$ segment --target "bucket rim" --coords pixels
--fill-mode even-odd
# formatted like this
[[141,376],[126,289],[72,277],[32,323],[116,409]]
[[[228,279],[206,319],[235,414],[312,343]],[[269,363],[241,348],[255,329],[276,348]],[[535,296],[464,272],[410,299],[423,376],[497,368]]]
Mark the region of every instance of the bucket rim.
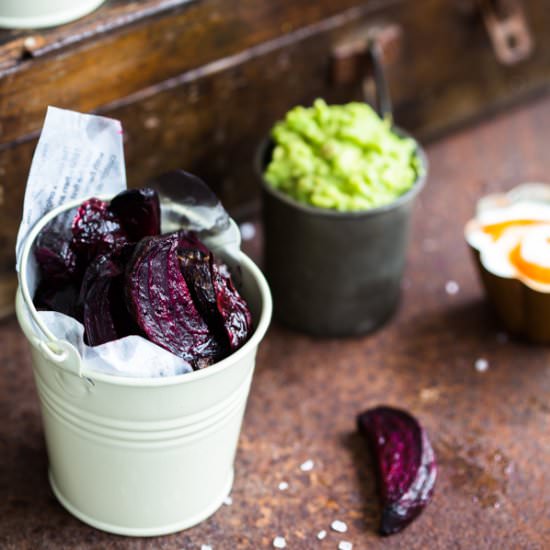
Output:
[[[260,311],[256,326],[250,338],[243,346],[220,361],[206,368],[195,371],[164,377],[139,377],[119,376],[88,370],[81,364],[81,368],[77,371],[68,368],[61,363],[57,365],[81,377],[101,382],[122,386],[155,387],[182,384],[213,376],[229,368],[257,348],[265,335],[271,321],[273,307],[271,293],[265,277],[259,268],[244,252],[240,251],[238,259],[241,269],[249,272],[257,285],[260,297]],[[53,343],[60,341],[49,330],[39,318],[27,285],[27,275],[28,259],[36,239],[41,230],[52,220],[60,214],[78,206],[84,201],[94,197],[109,201],[113,195],[93,194],[68,201],[58,207],[53,209],[37,221],[28,234],[22,250],[20,268],[18,275],[19,283],[18,291],[22,298],[22,304],[27,310],[35,324],[40,327],[45,336]],[[35,333],[35,339],[29,339],[30,343],[40,350],[46,342],[38,337],[35,330],[31,328]]]

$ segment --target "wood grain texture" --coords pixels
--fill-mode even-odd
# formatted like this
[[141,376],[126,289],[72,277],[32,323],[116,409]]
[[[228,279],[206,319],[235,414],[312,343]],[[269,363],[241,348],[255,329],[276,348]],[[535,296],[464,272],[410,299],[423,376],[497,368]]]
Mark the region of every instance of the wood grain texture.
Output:
[[363,4],[358,12],[369,12],[383,2],[372,0],[365,3],[358,0],[344,0],[337,5],[329,1],[295,3],[291,0],[263,1],[247,0],[236,2],[221,0],[204,0],[200,2],[184,4],[177,10],[161,16],[138,19],[128,26],[124,26],[83,41],[69,42],[67,47],[20,63],[0,74],[0,118],[2,123],[1,146],[41,128],[45,106],[50,104],[82,111],[90,111],[182,73],[227,56],[343,11],[347,8]]
[[[161,15],[195,0],[106,0],[100,7],[87,15],[69,23],[62,25],[38,30],[30,29],[0,29],[0,45],[3,52],[16,50],[16,46],[30,37],[37,40],[30,41],[25,50],[33,56],[40,56],[43,52],[61,48],[65,45],[77,43],[128,25],[154,15]],[[17,65],[21,60],[21,55],[6,56],[2,69]]]
[[[127,539],[98,532],[74,519],[55,501],[47,483],[47,463],[28,351],[14,320],[0,324],[0,362],[4,375],[0,379],[0,450],[2,457],[0,472],[0,545],[3,550],[76,548],[83,549],[200,549],[202,544],[240,550],[270,548],[275,535],[286,537],[288,549],[336,549],[339,540],[350,540],[356,549],[463,550],[545,550],[550,544],[550,406],[550,349],[507,340],[487,308],[463,235],[463,224],[472,216],[477,198],[486,193],[508,189],[525,179],[546,179],[550,166],[545,139],[550,120],[549,96],[475,126],[467,128],[427,147],[431,165],[430,179],[417,204],[400,312],[386,327],[369,336],[353,339],[315,340],[287,330],[274,323],[259,350],[257,367],[238,450],[232,506],[224,506],[210,519],[188,531],[162,538]],[[355,414],[380,402],[404,407],[414,413],[428,429],[440,465],[434,500],[421,516],[401,534],[383,539],[376,534],[379,516],[372,461],[355,430]],[[262,242],[259,235],[244,245],[259,260]],[[346,521],[349,531],[341,536],[329,529],[334,519]],[[485,373],[477,373],[473,363],[482,356],[490,363]],[[456,295],[447,295],[444,284],[453,279],[461,288]],[[316,464],[311,472],[301,472],[299,465],[309,458]],[[329,531],[325,541],[315,539],[320,529]],[[277,488],[282,480],[290,485],[285,492]]]
[[396,117],[405,127],[413,129],[420,135],[435,137],[451,127],[456,126],[477,116],[493,112],[533,93],[547,89],[550,76],[550,11],[547,4],[538,1],[522,2],[535,43],[535,49],[531,58],[514,66],[505,66],[497,62],[482,20],[478,17],[460,13],[457,2],[439,2],[435,0],[424,0],[423,5],[425,10],[430,12],[430,17],[422,17],[422,10],[400,10],[403,29],[414,29],[414,32],[406,33],[402,59],[392,74],[391,90],[396,106]]

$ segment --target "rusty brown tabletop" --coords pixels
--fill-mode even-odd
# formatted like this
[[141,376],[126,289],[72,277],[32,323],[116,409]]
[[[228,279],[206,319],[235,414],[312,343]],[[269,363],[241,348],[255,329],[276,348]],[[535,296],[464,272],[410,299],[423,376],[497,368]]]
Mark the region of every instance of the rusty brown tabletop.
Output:
[[[80,548],[199,549],[206,544],[216,550],[270,548],[275,536],[283,536],[289,549],[336,549],[342,539],[353,543],[353,549],[392,548],[415,549],[550,549],[550,348],[534,347],[508,338],[487,308],[463,238],[463,225],[472,214],[476,199],[482,194],[509,188],[522,181],[550,180],[550,97],[543,97],[453,134],[428,146],[431,169],[428,184],[417,205],[400,312],[386,327],[371,335],[354,339],[317,340],[287,330],[274,322],[261,348],[238,451],[232,501],[201,525],[178,534],[152,539],[132,539],[102,533],[76,520],[57,503],[47,483],[47,461],[28,347],[14,319],[0,323],[0,549]],[[429,431],[440,464],[435,498],[418,520],[401,533],[384,539],[377,534],[379,510],[372,460],[355,429],[355,414],[380,402],[403,407],[415,414]],[[259,235],[245,245],[258,260],[261,246]],[[330,529],[333,520],[345,521],[349,529],[343,535]],[[488,369],[482,373],[474,367],[477,359],[487,359]],[[313,460],[313,469],[304,472],[299,465]],[[458,283],[457,293],[448,292],[448,281]],[[320,530],[328,531],[325,540],[316,539]]]

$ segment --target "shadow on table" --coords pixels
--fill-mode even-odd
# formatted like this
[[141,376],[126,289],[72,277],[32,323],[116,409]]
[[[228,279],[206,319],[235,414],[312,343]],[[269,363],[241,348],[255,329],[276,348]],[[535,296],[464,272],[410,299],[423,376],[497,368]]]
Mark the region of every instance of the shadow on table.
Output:
[[[415,374],[422,372],[428,375],[435,370],[439,371],[445,367],[473,369],[475,361],[480,357],[491,358],[498,362],[502,375],[507,371],[517,369],[516,359],[520,357],[534,359],[527,368],[538,370],[537,363],[545,346],[530,343],[507,332],[491,308],[482,300],[475,300],[458,305],[415,315],[408,319],[402,319],[382,337],[389,338],[392,342],[384,342],[385,346],[391,345],[393,353],[409,358],[414,367]],[[453,372],[446,372],[452,377]]]
[[393,356],[401,358],[401,364],[416,377],[421,373],[426,375],[426,379],[433,378],[434,373],[444,373],[454,379],[462,368],[473,369],[475,361],[480,357],[497,359],[502,371],[515,367],[513,358],[527,353],[536,357],[543,347],[531,344],[509,334],[504,328],[494,313],[484,301],[475,300],[455,306],[416,314],[406,319],[399,319],[382,337],[380,347],[391,348]]
[[504,333],[503,329],[491,308],[482,300],[474,300],[451,307],[447,307],[416,315],[399,327],[399,339],[405,339],[409,342],[429,342],[436,338],[444,342],[455,340],[457,344],[468,342],[489,342],[493,343],[497,334]]
[[375,533],[379,533],[379,528],[381,515],[380,510],[380,503],[377,490],[376,473],[376,468],[365,439],[359,432],[351,432],[344,435],[341,442],[353,458],[355,472],[357,480],[357,484],[362,502],[361,510],[363,519],[359,522],[358,527],[363,530]]

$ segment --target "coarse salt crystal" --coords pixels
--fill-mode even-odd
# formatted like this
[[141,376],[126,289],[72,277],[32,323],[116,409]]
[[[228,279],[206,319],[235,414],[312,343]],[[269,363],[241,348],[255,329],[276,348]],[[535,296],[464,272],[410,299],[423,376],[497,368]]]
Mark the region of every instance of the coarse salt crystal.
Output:
[[487,371],[489,367],[489,363],[486,359],[482,358],[478,358],[475,362],[475,369],[479,372],[483,372]]
[[232,505],[233,501],[231,496],[227,496],[224,500],[224,504],[228,506]]
[[287,490],[289,486],[287,482],[283,481],[278,484],[278,489],[282,491]]
[[23,44],[26,49],[30,49],[34,48],[37,44],[37,42],[36,38],[32,36],[28,36],[24,41]]
[[343,533],[347,531],[347,526],[345,522],[338,520],[336,520],[332,522],[331,527],[333,530],[338,532]]
[[340,541],[338,546],[338,550],[352,550],[353,546],[353,545],[351,542],[347,541]]
[[319,540],[323,540],[327,535],[327,534],[326,530],[322,530],[317,533],[317,537]]
[[429,387],[427,388],[423,388],[420,392],[420,398],[422,401],[429,402],[434,402],[438,400],[440,396],[440,390],[436,387]]
[[445,288],[446,293],[450,295],[454,295],[458,293],[460,289],[459,284],[455,281],[451,280],[446,283]]
[[273,547],[281,549],[286,547],[286,542],[285,538],[280,536],[276,536],[273,540]]
[[312,470],[314,466],[314,462],[311,459],[306,461],[300,465],[300,469],[305,472],[306,471],[310,471]]

